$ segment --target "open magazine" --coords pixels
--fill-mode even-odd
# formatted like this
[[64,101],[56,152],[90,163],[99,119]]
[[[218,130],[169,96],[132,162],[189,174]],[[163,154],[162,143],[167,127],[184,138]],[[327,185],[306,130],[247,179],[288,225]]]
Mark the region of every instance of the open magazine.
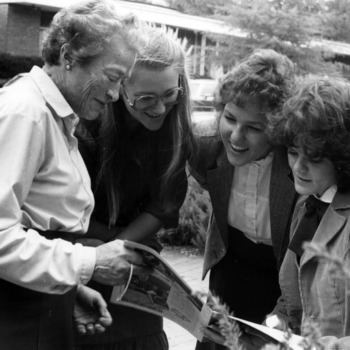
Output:
[[[166,261],[153,249],[141,244],[129,241],[124,241],[124,246],[129,249],[133,249],[142,255],[146,263],[153,267],[153,272],[147,276],[143,276],[133,275],[130,280],[127,286],[114,286],[110,302],[117,304],[131,307],[161,316],[169,319],[181,326],[189,332],[200,341],[204,339],[203,330],[206,327],[213,329],[216,318],[215,312],[206,304],[194,295],[190,287]],[[231,318],[243,327],[250,327],[266,336],[264,339],[271,339],[271,342],[283,342],[286,340],[283,332],[276,329],[269,328],[262,325],[240,319],[232,316]],[[304,338],[293,335],[288,340],[288,344],[292,350],[302,350],[298,343]]]

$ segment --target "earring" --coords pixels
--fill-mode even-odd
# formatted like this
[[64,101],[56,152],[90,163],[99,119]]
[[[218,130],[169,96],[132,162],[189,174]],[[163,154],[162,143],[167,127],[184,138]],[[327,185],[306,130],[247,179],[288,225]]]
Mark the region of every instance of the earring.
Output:
[[71,65],[70,64],[66,64],[66,67],[65,65],[66,70],[70,70],[71,69]]

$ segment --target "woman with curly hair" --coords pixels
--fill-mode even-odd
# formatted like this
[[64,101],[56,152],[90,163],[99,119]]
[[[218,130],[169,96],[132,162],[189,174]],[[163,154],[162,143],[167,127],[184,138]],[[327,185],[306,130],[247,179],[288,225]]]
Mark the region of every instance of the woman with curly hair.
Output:
[[[195,177],[209,192],[213,209],[205,250],[203,279],[210,269],[209,287],[211,292],[222,300],[236,316],[255,322],[261,323],[274,306],[280,294],[278,279],[278,269],[282,261],[288,242],[289,225],[296,198],[296,194],[289,176],[290,172],[287,161],[286,149],[282,147],[273,147],[266,133],[267,116],[279,113],[284,102],[291,93],[295,85],[294,66],[288,58],[272,50],[261,50],[255,52],[245,60],[236,66],[219,81],[215,101],[219,117],[219,132],[212,136],[200,136],[198,166],[193,169]],[[197,349],[224,349],[221,345],[203,342],[197,344]]]
[[349,348],[350,344],[350,293],[348,281],[337,274],[332,264],[327,264],[317,254],[317,250],[305,250],[304,242],[309,242],[327,250],[331,257],[337,257],[345,268],[350,267],[350,241],[350,142],[350,85],[347,81],[333,78],[305,81],[301,89],[284,104],[282,116],[272,122],[272,138],[288,148],[288,161],[293,173],[296,191],[301,195],[295,208],[291,229],[291,240],[280,271],[280,283],[282,294],[274,311],[276,315],[296,333],[300,332],[306,320],[316,322],[329,347]]
[[[143,38],[146,42],[145,46],[137,56],[131,75],[122,85],[121,99],[111,105],[108,113],[101,118],[102,123],[85,123],[85,135],[81,136],[80,150],[86,163],[93,182],[96,204],[88,234],[92,238],[105,242],[117,239],[125,239],[146,244],[159,252],[162,248],[155,234],[163,227],[177,227],[179,212],[187,191],[186,159],[195,153],[195,142],[191,127],[188,79],[186,64],[186,55],[179,42],[161,29],[145,27],[143,31]],[[163,330],[163,321],[161,317],[134,309],[110,304],[108,308],[117,321],[104,334],[79,340],[79,349],[143,349],[162,350],[168,348],[167,338]],[[112,289],[94,285],[109,301]]]

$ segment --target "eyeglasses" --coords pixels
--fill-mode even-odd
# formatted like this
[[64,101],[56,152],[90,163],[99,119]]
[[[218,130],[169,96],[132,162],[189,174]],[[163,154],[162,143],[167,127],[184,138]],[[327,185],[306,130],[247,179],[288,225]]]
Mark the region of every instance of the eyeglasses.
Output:
[[135,110],[140,111],[150,108],[158,104],[160,99],[164,105],[168,107],[172,107],[180,102],[181,98],[184,94],[184,90],[182,86],[177,87],[169,90],[163,95],[161,96],[154,94],[149,94],[140,96],[135,98],[133,102],[130,101],[128,96],[124,85],[122,85],[124,92],[126,98],[131,108]]

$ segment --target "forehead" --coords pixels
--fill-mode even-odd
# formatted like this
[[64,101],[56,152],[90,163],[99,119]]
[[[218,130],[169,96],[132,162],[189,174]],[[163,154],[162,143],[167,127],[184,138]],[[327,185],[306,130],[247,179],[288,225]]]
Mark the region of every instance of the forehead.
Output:
[[125,73],[125,74],[129,72],[133,65],[135,61],[136,53],[135,49],[128,45],[125,39],[119,34],[115,34],[111,39],[107,46],[107,48],[98,58],[100,64],[106,69],[113,69],[121,71]]
[[151,92],[160,94],[165,91],[178,86],[179,77],[179,73],[177,69],[173,66],[161,70],[157,70],[149,69],[141,67],[132,70],[130,79],[128,80],[127,85],[129,89],[135,92]]
[[260,107],[258,104],[248,101],[245,105],[241,107],[232,102],[227,103],[225,106],[225,111],[232,115],[233,117],[237,118],[240,122],[245,123],[260,123],[262,124],[266,122],[266,117],[264,113],[263,114]]

